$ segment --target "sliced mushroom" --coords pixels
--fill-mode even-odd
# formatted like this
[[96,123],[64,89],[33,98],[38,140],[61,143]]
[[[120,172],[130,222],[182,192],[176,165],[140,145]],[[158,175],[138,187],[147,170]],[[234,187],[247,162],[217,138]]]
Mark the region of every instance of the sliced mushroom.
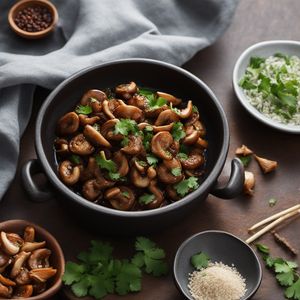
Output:
[[20,273],[23,266],[23,265],[28,258],[31,254],[31,253],[23,251],[20,251],[16,256],[14,260],[10,274],[11,279],[12,278],[15,278]]
[[89,105],[93,103],[98,102],[102,103],[107,97],[105,93],[103,91],[95,89],[93,89],[86,92],[81,99],[80,104],[83,105]]
[[30,226],[26,226],[25,230],[24,231],[24,241],[27,242],[34,242],[35,238],[35,231],[34,227]]
[[124,138],[122,134],[114,134],[114,130],[115,126],[119,121],[118,119],[113,119],[106,121],[101,127],[100,133],[101,131],[101,133],[106,139],[111,140],[115,140],[120,141]]
[[183,140],[183,144],[190,145],[192,145],[196,143],[200,136],[200,132],[198,130],[194,130],[194,127],[192,126],[190,126],[186,128],[186,135]]
[[30,284],[31,283],[31,279],[29,275],[29,271],[28,269],[23,267],[17,277],[14,279],[17,284],[20,285]]
[[93,157],[89,157],[88,163],[86,167],[81,170],[80,175],[80,180],[82,181],[86,181],[90,179],[92,179],[96,177],[99,177],[101,172],[95,158]]
[[78,166],[73,166],[73,165],[69,160],[65,160],[59,164],[59,175],[61,179],[65,184],[70,186],[76,184],[78,181],[80,177],[80,167]]
[[256,155],[254,156],[257,161],[263,172],[264,174],[269,173],[276,169],[278,165],[277,161],[273,161],[265,158],[260,157]]
[[21,247],[21,251],[31,252],[37,249],[43,248],[46,244],[46,242],[44,241],[40,242],[25,242],[23,246]]
[[80,123],[82,126],[89,125],[93,125],[100,120],[99,116],[88,117],[87,115],[79,114],[79,117]]
[[117,166],[117,170],[121,177],[123,177],[127,175],[129,171],[129,167],[128,162],[126,156],[120,151],[118,151],[113,154],[113,160],[116,164]]
[[[180,161],[178,159],[174,158],[171,160],[162,161],[164,162],[158,166],[157,172],[159,180],[164,183],[169,184],[174,184],[182,180],[183,178],[182,170]],[[173,173],[172,175],[172,170],[175,170],[173,169],[178,169],[180,170],[180,174],[176,176]]]
[[151,149],[153,153],[154,154],[162,159],[166,160],[170,160],[172,159],[172,155],[170,151],[170,148],[173,143],[173,139],[172,135],[168,132],[166,131],[162,131],[154,135],[151,141]]
[[45,282],[52,277],[57,273],[57,270],[51,267],[46,267],[48,268],[42,268],[30,270],[29,275],[32,279],[38,282]]
[[180,144],[179,141],[176,141],[174,140],[169,149],[172,155],[175,156],[177,156],[175,155],[179,152],[180,148]]
[[190,101],[188,101],[187,106],[185,109],[179,110],[181,111],[177,114],[181,117],[180,118],[184,119],[188,118],[192,115],[193,109],[193,105],[191,99]]
[[184,169],[191,170],[195,169],[201,166],[204,162],[204,158],[201,150],[199,149],[193,149],[188,156],[188,158],[186,159],[180,159],[181,164]]
[[138,124],[138,128],[141,130],[145,129],[146,125],[147,126],[151,127],[154,133],[160,132],[163,131],[171,131],[173,127],[174,123],[172,123],[165,125],[159,126],[151,125],[145,122]]
[[151,202],[146,205],[146,208],[149,209],[154,209],[159,207],[162,205],[164,198],[163,193],[157,186],[157,181],[155,180],[151,180],[151,181],[148,188],[149,190],[155,197]]
[[70,151],[76,154],[81,155],[89,155],[93,153],[95,149],[92,145],[88,142],[83,134],[79,134],[73,138],[72,139],[69,144],[69,147]]
[[169,109],[170,108],[166,105],[164,105],[160,107],[155,109],[149,108],[148,107],[145,111],[145,116],[148,118],[157,118],[161,112],[162,112]]
[[203,124],[203,123],[198,120],[194,122],[193,125],[196,130],[200,133],[200,137],[203,138],[206,134],[206,130]]
[[199,137],[195,145],[196,146],[201,147],[199,148],[204,148],[204,149],[208,147],[208,142],[200,137]]
[[170,109],[168,109],[163,111],[158,115],[157,119],[154,124],[156,126],[160,126],[168,124],[179,121],[179,115]]
[[150,180],[147,176],[143,176],[138,170],[135,166],[132,166],[130,173],[131,182],[137,187],[142,188],[144,188],[148,186],[150,182]]
[[137,107],[143,110],[146,110],[148,106],[147,100],[143,95],[135,94],[127,101],[128,105],[132,105]]
[[0,283],[6,286],[15,286],[16,284],[16,283],[8,278],[4,277],[1,273],[0,276]]
[[40,248],[42,249],[38,249],[31,252],[33,253],[29,253],[30,255],[29,259],[28,260],[28,265],[30,269],[44,268],[48,268],[49,266],[49,258],[51,254],[51,250],[50,250],[46,248]]
[[17,247],[22,247],[22,246],[24,243],[23,237],[22,239],[21,236],[15,233],[7,233],[7,236],[8,240],[12,242],[13,244],[19,246]]
[[17,254],[19,252],[20,246],[15,244],[11,241],[8,238],[6,233],[2,231],[0,234],[0,240],[1,248],[6,254],[13,255]]
[[110,203],[113,208],[120,210],[127,211],[131,209],[135,202],[135,196],[133,192],[130,188],[123,186],[118,186],[120,187],[115,187],[107,190],[105,193],[105,197]]
[[113,186],[115,183],[112,181],[107,180],[103,177],[99,177],[101,178],[93,179],[89,180],[85,182],[82,189],[82,193],[85,198],[90,201],[95,201],[101,194],[103,189]]
[[168,102],[173,104],[173,106],[179,105],[182,101],[181,99],[177,98],[176,97],[172,95],[167,93],[161,92],[158,91],[157,94],[158,96],[163,98],[168,101]]
[[69,154],[69,150],[68,141],[64,139],[63,139],[60,138],[55,140],[55,149],[56,153],[57,153],[62,156]]
[[2,267],[6,265],[9,261],[10,260],[10,256],[2,251],[0,249],[0,267]]
[[13,298],[28,298],[32,296],[33,292],[33,286],[28,284],[26,285],[18,286],[14,292],[14,294]]
[[11,298],[12,292],[12,288],[10,287],[4,286],[4,285],[0,283],[0,297],[3,299],[7,299]]
[[147,170],[147,176],[149,179],[153,179],[157,176],[157,172],[154,166],[150,166]]
[[135,155],[140,154],[143,149],[142,139],[141,136],[130,135],[128,138],[128,145],[122,148],[121,147],[121,151],[127,154],[131,155]]
[[253,151],[246,146],[245,145],[241,145],[243,146],[237,148],[235,152],[236,156],[237,155],[247,156],[253,154]]
[[75,133],[78,130],[79,126],[79,119],[78,115],[74,112],[69,112],[59,119],[59,120],[57,124],[57,131],[59,135],[67,135]]
[[122,84],[117,86],[115,90],[116,94],[123,97],[123,98],[128,100],[129,99],[133,96],[132,95],[136,93],[137,91],[137,86],[135,82],[131,82],[127,84]]
[[189,118],[185,121],[185,125],[188,126],[194,125],[197,124],[198,120],[199,122],[199,117],[200,117],[198,112],[192,112],[192,113]]
[[252,172],[246,171],[243,173],[245,174],[244,187],[244,193],[251,196],[254,194],[254,190],[253,189],[255,184],[255,180],[254,175]]
[[168,197],[170,197],[173,201],[177,201],[181,199],[181,198],[177,193],[173,186],[172,185],[168,185],[166,188],[166,190]]
[[98,145],[105,147],[111,147],[111,144],[104,138],[100,132],[96,130],[93,126],[89,125],[86,125],[83,132],[84,136],[90,140],[93,144]]
[[143,115],[143,111],[137,107],[135,106],[130,105],[126,105],[123,101],[119,100],[120,104],[114,111],[114,116],[116,116],[118,118],[133,119],[131,120],[139,121],[142,119]]
[[135,167],[141,174],[145,174],[146,170],[146,167],[139,162],[140,161],[134,160],[134,162],[133,162],[135,166]]
[[115,119],[115,117],[111,111],[110,112],[109,104],[108,100],[104,100],[106,101],[103,101],[103,110],[106,115],[111,119]]

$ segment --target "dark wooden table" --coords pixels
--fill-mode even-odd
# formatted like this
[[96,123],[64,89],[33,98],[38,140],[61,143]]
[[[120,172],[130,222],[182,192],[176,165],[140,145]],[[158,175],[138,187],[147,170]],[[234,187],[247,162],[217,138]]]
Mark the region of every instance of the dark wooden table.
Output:
[[[164,231],[163,224],[160,233],[150,237],[167,250],[167,255],[171,264],[176,250],[182,241],[194,233],[208,229],[218,229],[228,231],[244,239],[248,238],[246,227],[275,212],[293,205],[299,202],[300,184],[299,178],[300,162],[299,158],[300,142],[299,136],[280,133],[259,123],[247,114],[238,102],[233,92],[231,79],[234,63],[243,50],[252,44],[263,40],[286,39],[297,40],[300,34],[299,25],[300,2],[296,0],[275,1],[271,0],[241,0],[232,24],[228,30],[217,43],[198,54],[189,62],[184,67],[205,81],[213,90],[221,102],[226,112],[231,132],[231,141],[228,162],[234,155],[235,148],[243,143],[249,146],[258,154],[278,161],[280,166],[277,171],[266,176],[262,175],[256,163],[252,162],[248,168],[255,173],[257,182],[255,190],[255,195],[251,198],[242,196],[230,201],[223,201],[212,196],[208,197],[207,201],[201,204],[197,210],[186,219],[170,229]],[[18,170],[14,181],[4,198],[1,204],[0,216],[1,220],[18,218],[27,219],[43,226],[52,232],[61,244],[63,248],[67,259],[72,259],[81,250],[87,248],[91,239],[103,239],[111,241],[120,250],[116,253],[125,256],[131,254],[134,238],[114,238],[102,236],[85,231],[71,216],[64,213],[58,203],[64,200],[59,197],[46,203],[37,204],[30,202],[21,186],[20,173],[20,168],[27,160],[36,156],[34,148],[34,126],[36,114],[42,101],[46,94],[43,90],[38,90],[36,94],[34,112],[31,122],[22,139]],[[143,280],[143,289],[141,293],[126,296],[122,299],[167,300],[183,299],[174,285],[171,273],[166,278],[154,279],[146,276]],[[264,273],[262,284],[259,290],[253,299],[260,300],[279,300],[284,298],[282,289],[277,285],[273,275],[263,267]],[[299,229],[300,223],[299,219],[279,230],[293,243],[296,248],[300,249]],[[266,235],[260,240],[270,246],[274,255],[280,255],[290,258],[273,240],[270,235]],[[274,196],[278,201],[275,207],[270,208],[267,201]],[[229,164],[226,164],[223,174],[227,177],[229,170]],[[105,299],[120,299],[116,296],[110,296]]]

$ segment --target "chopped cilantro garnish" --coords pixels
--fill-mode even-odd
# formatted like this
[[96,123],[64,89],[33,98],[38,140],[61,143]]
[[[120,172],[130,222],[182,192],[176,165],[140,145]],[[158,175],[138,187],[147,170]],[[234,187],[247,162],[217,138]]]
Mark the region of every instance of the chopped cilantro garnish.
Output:
[[92,113],[92,108],[90,106],[86,105],[78,105],[75,110],[76,113],[79,114],[83,114],[87,115],[91,113]]
[[143,136],[143,145],[146,151],[149,151],[150,150],[151,142],[153,135],[152,131],[148,131],[144,133]]
[[124,197],[129,198],[130,198],[129,192],[128,191],[124,191],[121,193]]
[[155,166],[158,162],[158,158],[151,154],[147,154],[146,159],[149,165],[153,165]]
[[119,122],[116,123],[114,133],[117,134],[121,134],[126,136],[130,134],[128,133],[136,134],[134,135],[138,134],[139,130],[136,121],[129,119],[120,119]]
[[193,107],[192,111],[198,113],[199,113],[198,107],[195,105],[193,105]]
[[202,252],[201,252],[192,256],[190,261],[194,268],[197,268],[195,269],[200,270],[204,268],[207,268],[208,264],[209,264],[210,258],[206,253]]
[[81,160],[79,156],[74,154],[72,154],[69,158],[72,163],[76,164],[80,164],[81,162]]
[[139,197],[139,203],[142,204],[146,205],[147,204],[151,203],[155,198],[156,197],[152,194],[143,194],[143,195]]
[[239,81],[239,84],[243,89],[248,90],[255,89],[256,87],[256,85],[251,82],[250,79],[245,76]]
[[148,105],[151,111],[152,110],[157,109],[161,107],[167,103],[167,100],[161,97],[157,97],[157,96],[153,91],[146,89],[139,89],[139,94],[143,96],[147,99]]
[[187,179],[183,180],[180,182],[174,185],[174,187],[178,195],[183,196],[185,196],[190,190],[194,190],[198,188],[199,187],[198,178],[197,178],[193,176]]
[[177,141],[178,141],[186,136],[185,131],[183,129],[183,124],[180,122],[175,122],[172,128],[171,135],[172,133],[173,138]]
[[124,137],[122,141],[121,142],[121,146],[124,147],[128,145],[129,143],[129,138],[128,137]]
[[182,160],[187,160],[188,159],[188,155],[185,153],[181,152],[177,154],[178,155],[176,156]]
[[171,173],[175,176],[180,176],[181,174],[181,168],[179,167],[177,168],[173,168],[171,171]]
[[146,165],[148,164],[144,161],[138,160],[140,161],[137,161],[138,164],[144,167],[148,166]]
[[265,62],[265,59],[264,58],[255,56],[256,57],[251,57],[250,60],[250,67],[251,67],[255,69],[259,68],[261,65],[261,64]]
[[100,155],[96,155],[95,158],[97,163],[101,169],[104,169],[108,171],[108,175],[112,180],[116,180],[120,179],[120,175],[117,171],[117,166],[114,161],[110,160],[107,160],[103,151],[102,152],[101,150]]

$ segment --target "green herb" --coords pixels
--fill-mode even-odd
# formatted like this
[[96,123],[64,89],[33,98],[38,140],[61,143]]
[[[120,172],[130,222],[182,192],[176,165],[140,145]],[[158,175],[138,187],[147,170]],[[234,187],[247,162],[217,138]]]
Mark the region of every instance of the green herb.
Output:
[[145,126],[144,130],[150,132],[151,132],[153,131],[153,127],[150,125],[146,125],[148,126]]
[[82,114],[87,115],[91,113],[92,113],[92,108],[90,106],[86,105],[78,105],[75,110],[76,113],[78,114]]
[[175,190],[176,189],[177,194],[181,196],[185,196],[190,190],[194,190],[198,188],[199,187],[198,178],[192,176],[187,179],[183,180],[175,185],[174,186]]
[[130,133],[137,135],[139,131],[136,121],[129,119],[120,119],[119,122],[116,123],[114,133],[117,134],[121,134],[126,136]]
[[251,161],[251,159],[252,159],[250,155],[248,156],[239,156],[239,158],[244,166],[245,167],[247,167]]
[[192,112],[197,113],[199,113],[198,107],[194,105],[193,104]]
[[153,135],[153,133],[149,131],[148,131],[144,134],[143,141],[143,145],[146,151],[149,151],[151,147],[151,142]]
[[180,176],[181,174],[181,168],[179,167],[175,168],[174,167],[171,171],[171,173],[175,176]]
[[244,76],[239,82],[239,84],[243,89],[248,90],[255,89],[256,87],[256,85],[252,83],[248,77]]
[[170,109],[174,112],[179,115],[180,114],[180,110],[178,108],[174,107],[173,106],[172,101],[170,104]]
[[153,165],[154,167],[158,162],[158,158],[156,157],[152,154],[147,154],[146,157],[146,159],[149,165]]
[[157,277],[163,275],[167,274],[168,270],[168,264],[164,261],[165,253],[163,249],[157,247],[155,243],[146,238],[142,237],[138,237],[135,246],[138,252],[133,258],[131,262],[141,268],[143,267],[146,273],[151,274]]
[[183,129],[183,124],[180,122],[175,122],[172,128],[171,135],[172,133],[173,138],[177,141],[178,141],[186,136],[185,131]]
[[142,204],[146,205],[152,202],[155,198],[156,197],[152,194],[143,194],[143,195],[139,197],[139,203]]
[[288,66],[289,64],[290,66],[290,58],[288,56],[281,53],[276,53],[275,52],[274,57],[283,58]]
[[208,264],[209,264],[210,258],[206,253],[202,252],[201,252],[192,256],[190,261],[194,268],[197,268],[195,269],[200,270],[204,268],[207,268]]
[[101,169],[104,169],[108,171],[108,174],[111,180],[116,180],[120,179],[120,175],[117,171],[117,167],[114,161],[106,159],[104,151],[102,151],[101,150],[100,155],[96,155],[95,158],[97,163]]
[[128,191],[124,191],[121,193],[124,197],[129,198],[130,198],[129,192]]
[[81,160],[79,156],[74,154],[72,154],[69,158],[72,163],[77,164],[77,165],[81,163]]
[[146,89],[139,89],[139,94],[143,96],[147,99],[148,105],[150,109],[150,110],[154,110],[159,108],[166,104],[167,102],[167,100],[161,97],[157,97],[157,96],[153,91]]
[[250,60],[250,67],[251,67],[255,69],[260,68],[261,64],[265,62],[265,59],[264,58],[255,56],[256,57],[251,57]]
[[124,147],[126,147],[129,143],[129,138],[125,136],[121,142],[121,146]]
[[277,201],[278,200],[274,198],[270,198],[268,201],[270,207],[272,207],[276,205]]
[[267,267],[271,268],[274,272],[276,274],[276,278],[278,282],[281,286],[285,287],[285,294],[286,298],[291,299],[300,300],[300,275],[297,271],[298,266],[296,262],[286,260],[282,258],[272,258],[269,254],[269,249],[267,246],[260,244],[256,244],[257,248],[262,254]]
[[138,160],[140,161],[137,161],[138,164],[144,167],[148,166],[146,165],[148,164],[144,161]]
[[176,154],[178,155],[176,156],[182,160],[187,160],[188,159],[188,155],[185,153],[179,152],[181,153]]
[[94,125],[93,123],[93,128],[99,132],[100,132],[100,125],[96,123]]

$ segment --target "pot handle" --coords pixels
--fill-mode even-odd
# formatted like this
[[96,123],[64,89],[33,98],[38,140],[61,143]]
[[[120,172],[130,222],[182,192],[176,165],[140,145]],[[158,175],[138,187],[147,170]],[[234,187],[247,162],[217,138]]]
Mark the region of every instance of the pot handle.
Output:
[[226,186],[219,186],[218,181],[213,189],[212,188],[211,194],[212,194],[217,197],[224,199],[231,199],[237,196],[242,193],[243,189],[244,179],[245,181],[244,172],[244,168],[242,163],[238,158],[234,158],[231,163],[231,172],[230,177]]
[[43,190],[36,185],[33,179],[33,176],[37,174],[44,173],[44,172],[40,163],[38,159],[32,159],[23,165],[21,172],[23,186],[26,191],[29,195],[31,200],[34,202],[43,202],[49,200],[53,198],[53,195],[51,191],[47,191]]

